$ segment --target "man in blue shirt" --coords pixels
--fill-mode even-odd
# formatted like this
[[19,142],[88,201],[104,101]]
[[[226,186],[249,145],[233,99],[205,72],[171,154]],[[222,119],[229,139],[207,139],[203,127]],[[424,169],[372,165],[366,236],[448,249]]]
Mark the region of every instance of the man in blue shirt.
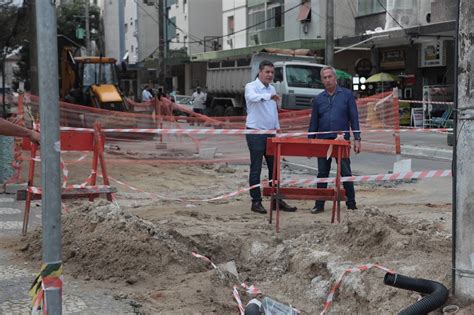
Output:
[[[246,125],[246,129],[267,130],[276,130],[280,128],[278,117],[277,103],[281,99],[276,93],[275,88],[270,84],[273,80],[274,66],[270,61],[262,61],[259,66],[259,71],[257,79],[245,85],[245,96],[247,112]],[[267,138],[275,136],[270,134],[247,134],[246,138],[250,154],[251,161],[249,177],[249,186],[260,184],[260,178],[263,159],[264,156],[267,163],[269,180],[272,180],[274,157],[266,154],[266,146]],[[250,194],[252,199],[251,211],[263,214],[267,213],[266,209],[262,206],[261,188],[257,187],[250,190]],[[289,206],[285,201],[279,200],[279,208],[283,211],[294,212],[298,208]]]
[[[312,113],[310,121],[309,132],[320,132],[335,131],[335,133],[326,133],[314,135],[309,135],[309,138],[328,139],[335,139],[337,135],[337,131],[345,131],[344,136],[346,140],[350,140],[350,135],[349,130],[352,130],[354,135],[354,151],[357,155],[361,150],[361,143],[358,113],[354,96],[350,90],[337,86],[336,73],[334,67],[326,66],[321,69],[321,77],[325,90],[314,98],[312,105]],[[346,204],[347,208],[353,210],[357,209],[356,204],[354,186],[352,182],[344,182],[343,185],[346,192]],[[330,170],[332,158],[318,158],[318,178],[328,178]],[[341,160],[341,176],[352,176],[350,164],[350,159],[346,158]],[[311,208],[311,213],[316,214],[324,211],[324,200],[317,200],[312,210]],[[318,183],[317,188],[326,188],[328,183]]]

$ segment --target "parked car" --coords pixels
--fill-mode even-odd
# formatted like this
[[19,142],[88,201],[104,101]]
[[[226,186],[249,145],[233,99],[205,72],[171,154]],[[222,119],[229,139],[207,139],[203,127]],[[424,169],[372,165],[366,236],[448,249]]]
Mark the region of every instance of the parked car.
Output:
[[[193,103],[192,98],[191,96],[183,95],[171,95],[171,100],[177,104],[184,106],[191,111],[193,111]],[[177,109],[173,111],[173,114],[177,116],[189,116],[189,114],[183,111]]]

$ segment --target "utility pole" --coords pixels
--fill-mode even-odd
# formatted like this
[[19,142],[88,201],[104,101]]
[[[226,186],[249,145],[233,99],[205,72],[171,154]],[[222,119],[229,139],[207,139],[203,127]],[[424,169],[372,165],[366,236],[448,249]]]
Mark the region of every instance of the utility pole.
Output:
[[28,72],[30,79],[30,92],[34,95],[38,95],[38,83],[37,52],[36,24],[36,13],[35,15],[36,7],[36,0],[28,0],[27,5],[27,17],[30,22],[29,27],[28,37],[29,41],[29,52],[30,68]]
[[91,51],[90,32],[90,23],[89,8],[90,4],[89,0],[85,0],[85,20],[86,38],[86,45],[87,55],[91,55]]
[[457,73],[455,84],[457,106],[456,117],[456,124],[454,130],[454,154],[453,189],[453,255],[454,287],[456,296],[472,300],[474,296],[474,241],[473,237],[474,223],[474,185],[472,185],[472,179],[474,175],[474,111],[474,84],[472,80],[474,63],[474,47],[473,43],[474,31],[474,3],[470,0],[458,0],[458,14],[456,38],[457,62],[455,66]]
[[160,86],[164,89],[165,79],[165,66],[166,68],[164,57],[165,59],[165,42],[167,35],[166,36],[165,17],[164,19],[165,11],[165,0],[159,0],[158,7],[158,24],[159,31],[158,29],[159,39],[158,37],[159,43],[159,67],[158,65],[159,70],[158,81]]
[[[41,159],[42,207],[43,211],[42,220],[43,229],[42,240],[42,252],[43,264],[50,265],[62,264],[61,253],[61,209],[60,164],[59,118],[58,85],[57,25],[55,1],[36,0],[36,26],[38,66],[38,80],[40,101],[39,101],[41,129]],[[47,302],[48,314],[62,314],[62,288],[46,288],[45,293],[45,298]]]
[[326,0],[326,27],[325,50],[325,64],[333,66],[334,64],[334,0]]

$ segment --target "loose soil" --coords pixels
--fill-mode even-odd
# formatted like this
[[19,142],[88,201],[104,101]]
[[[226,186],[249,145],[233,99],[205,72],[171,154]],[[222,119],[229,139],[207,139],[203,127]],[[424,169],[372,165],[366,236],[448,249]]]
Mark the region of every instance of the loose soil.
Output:
[[[211,202],[196,201],[233,191],[247,186],[248,166],[230,165],[149,165],[132,163],[124,167],[108,167],[111,176],[149,193],[134,191],[119,185],[118,202],[120,208],[101,199],[92,203],[77,201],[67,203],[68,212],[63,217],[63,256],[66,276],[84,280],[111,290],[117,299],[123,299],[135,304],[138,314],[237,314],[238,310],[232,296],[232,287],[244,281],[258,287],[266,296],[299,309],[304,314],[319,314],[332,284],[346,268],[377,263],[404,275],[439,281],[449,288],[451,284],[451,207],[449,195],[429,199],[423,182],[395,183],[383,185],[366,184],[356,186],[360,210],[348,211],[342,205],[341,224],[330,224],[330,210],[318,215],[310,215],[311,201],[288,201],[300,209],[295,213],[281,213],[281,232],[276,234],[274,224],[268,224],[268,217],[250,212],[248,192],[230,199]],[[329,314],[392,314],[417,301],[420,294],[385,286],[383,282],[384,271],[372,269],[346,275],[329,310]],[[20,257],[36,261],[41,259],[41,233],[39,229],[30,233],[16,249]],[[221,272],[214,270],[210,264],[191,255],[193,251],[208,257],[216,264],[235,263],[237,276],[220,267]],[[82,164],[70,166],[70,173],[85,174]],[[248,302],[252,297],[240,290],[243,303]],[[439,179],[443,185],[449,185],[451,179]],[[80,178],[72,176],[70,182],[80,182]],[[451,298],[448,303],[461,304]],[[464,307],[461,311],[468,312],[471,308]]]

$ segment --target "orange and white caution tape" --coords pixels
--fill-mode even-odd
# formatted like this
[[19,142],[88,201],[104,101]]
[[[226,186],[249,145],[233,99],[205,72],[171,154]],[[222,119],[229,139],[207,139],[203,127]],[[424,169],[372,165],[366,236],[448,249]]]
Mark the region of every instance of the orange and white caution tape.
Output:
[[243,305],[238,291],[237,286],[234,285],[233,288],[233,296],[237,303],[239,310],[240,314],[243,315],[245,314],[245,309]]
[[253,284],[249,286],[249,285],[244,282],[242,284],[241,282],[241,287],[243,287],[246,291],[248,294],[253,295],[258,295],[263,293],[255,286]]
[[[369,175],[353,176],[341,177],[341,182],[363,182],[386,181],[406,180],[417,179],[423,179],[439,177],[451,177],[452,173],[451,170],[426,170],[424,171],[417,171]],[[249,187],[243,188],[233,192],[210,198],[202,199],[193,199],[173,198],[162,196],[158,194],[144,191],[114,178],[109,176],[110,179],[134,191],[137,191],[151,195],[163,200],[169,200],[183,202],[211,202],[213,201],[229,199],[255,188],[261,187],[264,183],[254,185]],[[326,178],[311,178],[289,179],[285,179],[280,182],[281,185],[290,186],[311,186],[320,183],[334,183],[336,179],[335,177],[330,177]],[[267,181],[265,183],[268,183],[272,181]]]
[[[82,184],[80,185],[70,185],[66,187],[65,186],[65,191],[71,190],[74,189],[83,189],[88,190],[84,193],[91,194],[96,194],[101,193],[101,191],[105,189],[109,189],[111,186],[106,185],[86,186],[82,186]],[[30,193],[35,194],[42,194],[43,190],[42,188],[34,186],[30,186],[27,189]]]
[[[400,128],[374,129],[352,130],[316,131],[318,132],[301,132],[279,133],[275,130],[265,130],[243,129],[130,129],[132,128],[124,129],[114,128],[116,129],[103,129],[102,132],[107,133],[111,132],[118,133],[138,133],[161,134],[192,135],[235,135],[258,134],[266,134],[275,135],[279,137],[299,137],[311,135],[318,135],[340,133],[348,133],[352,132],[367,133],[394,132],[445,132],[452,131],[452,128]],[[93,132],[93,129],[68,127],[61,127],[61,130],[70,131],[82,131]]]
[[[416,171],[406,172],[392,173],[373,175],[349,176],[345,177],[341,177],[341,182],[361,182],[384,181],[409,180],[414,179],[422,179],[438,177],[452,177],[452,170],[427,170],[425,171]],[[336,178],[334,176],[329,178],[317,178],[305,179],[307,178],[300,179],[282,180],[281,183],[283,185],[294,186],[299,185],[303,186],[308,185],[313,185],[319,183],[331,183],[335,182]]]
[[437,101],[427,101],[413,100],[409,100],[399,99],[400,102],[418,103],[421,104],[434,104],[449,105],[453,105],[454,103],[455,102]]
[[209,263],[214,269],[218,269],[218,267],[207,257],[203,255],[201,255],[195,252],[192,252],[192,255],[197,258],[201,259]]
[[367,265],[363,265],[351,268],[346,269],[339,277],[332,287],[323,306],[323,309],[320,314],[321,315],[325,314],[327,312],[331,305],[334,300],[334,296],[337,290],[340,286],[345,275],[351,273],[361,272],[372,268],[376,268],[384,271],[390,273],[395,273],[395,272],[388,268],[381,266],[377,264],[365,264]]

